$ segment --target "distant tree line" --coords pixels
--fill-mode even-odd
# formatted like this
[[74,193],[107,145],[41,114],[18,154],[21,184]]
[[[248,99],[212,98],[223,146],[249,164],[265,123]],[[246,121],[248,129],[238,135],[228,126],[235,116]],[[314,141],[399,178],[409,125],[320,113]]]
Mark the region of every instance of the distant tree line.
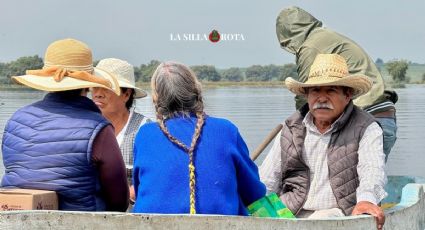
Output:
[[406,73],[407,73],[408,65],[407,61],[403,60],[392,60],[394,61],[387,62],[385,65],[388,72],[392,77],[394,82],[398,83],[402,82],[406,82],[407,78]]
[[0,63],[0,84],[9,84],[11,83],[10,78],[12,76],[24,75],[26,70],[35,69],[39,69],[43,67],[43,60],[37,55],[34,56],[29,56],[21,57],[14,61],[7,63]]
[[[387,62],[385,64],[384,62],[381,58],[377,58],[375,62],[378,67],[381,70],[383,66],[388,72],[388,73],[392,78],[392,80],[396,83],[400,83],[409,82],[409,80],[406,74],[409,66],[409,64],[416,64],[414,63],[409,63],[408,61],[404,60],[399,60],[395,59]],[[425,76],[425,73],[422,75]],[[425,80],[423,76],[423,80]]]
[[232,67],[227,69],[217,70],[214,66],[208,65],[193,66],[191,67],[200,80],[205,81],[209,81],[213,82],[220,81],[229,81],[233,82],[248,81],[282,81],[289,77],[294,77],[297,75],[296,68],[295,64],[286,64],[282,66],[278,65],[255,65],[245,68]]
[[[233,67],[225,69],[218,69],[212,65],[201,65],[191,66],[191,68],[201,81],[215,82],[222,81],[240,82],[243,81],[282,81],[289,77],[297,77],[296,65],[291,63],[292,64],[278,65],[255,65],[245,68]],[[33,56],[27,56],[19,58],[17,60],[7,63],[0,63],[0,84],[11,84],[10,77],[12,76],[16,76],[25,74],[25,71],[31,69],[41,69],[43,66],[43,59],[37,55]],[[134,66],[135,76],[136,82],[149,82],[152,75],[155,70],[160,63],[158,60],[153,60],[146,64],[142,64],[138,66]],[[94,61],[95,66],[99,61]]]
[[[233,67],[225,69],[218,69],[212,65],[201,65],[191,66],[192,69],[201,81],[215,82],[222,81],[238,82],[245,81],[282,81],[289,77],[297,77],[297,72],[296,65],[292,63],[282,65],[253,65],[245,68]],[[24,75],[27,69],[41,69],[43,65],[43,59],[37,55],[21,57],[14,61],[7,63],[0,63],[0,84],[11,84],[10,76]],[[381,71],[383,67],[387,70],[389,75],[391,75],[394,82],[406,82],[410,79],[407,79],[406,73],[410,63],[405,60],[393,60],[385,63],[382,59],[378,58],[375,62]],[[136,82],[149,82],[152,75],[155,70],[160,63],[158,60],[153,60],[146,64],[142,64],[138,66],[134,66]],[[425,81],[425,72],[422,76],[422,80]],[[97,64],[98,60],[93,63]]]
[[[297,73],[295,64],[286,64],[282,66],[278,65],[267,65],[263,66],[259,65],[255,65],[245,68],[233,67],[225,69],[218,69],[212,65],[196,65],[190,67],[201,81],[215,82],[222,81],[238,82],[245,81],[282,81],[289,77],[296,77]],[[156,60],[152,60],[149,64],[143,64],[139,66],[135,66],[135,76],[137,82],[148,82],[153,73],[160,62]]]

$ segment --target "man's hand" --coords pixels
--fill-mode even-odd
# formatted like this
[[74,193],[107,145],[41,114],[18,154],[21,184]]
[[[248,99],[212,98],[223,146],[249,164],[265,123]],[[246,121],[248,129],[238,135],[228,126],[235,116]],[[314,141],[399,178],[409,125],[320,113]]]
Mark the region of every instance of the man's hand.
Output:
[[381,230],[384,224],[385,220],[385,216],[383,210],[378,206],[374,204],[367,201],[361,201],[357,203],[353,210],[352,215],[356,215],[369,214],[375,217],[375,218],[377,222],[377,229],[380,230]]

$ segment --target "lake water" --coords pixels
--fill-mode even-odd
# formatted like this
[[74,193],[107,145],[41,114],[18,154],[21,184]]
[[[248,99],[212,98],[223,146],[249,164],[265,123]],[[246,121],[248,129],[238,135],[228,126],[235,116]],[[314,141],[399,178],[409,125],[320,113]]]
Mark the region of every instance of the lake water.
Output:
[[[204,93],[204,99],[206,106],[206,112],[213,116],[227,118],[237,125],[251,152],[256,148],[273,128],[294,112],[293,95],[283,88],[217,88],[215,89],[207,89]],[[396,105],[397,111],[398,133],[398,139],[389,157],[386,170],[389,175],[412,175],[425,177],[425,85],[410,85],[406,88],[397,90],[399,97],[399,101]],[[3,130],[6,122],[10,117],[14,111],[23,106],[31,103],[42,98],[45,93],[34,91],[0,91],[0,130]],[[154,118],[154,112],[150,96],[136,101],[137,110],[149,117]],[[267,152],[267,149],[258,159],[256,163],[261,164]],[[4,172],[3,165],[0,163],[0,177]]]

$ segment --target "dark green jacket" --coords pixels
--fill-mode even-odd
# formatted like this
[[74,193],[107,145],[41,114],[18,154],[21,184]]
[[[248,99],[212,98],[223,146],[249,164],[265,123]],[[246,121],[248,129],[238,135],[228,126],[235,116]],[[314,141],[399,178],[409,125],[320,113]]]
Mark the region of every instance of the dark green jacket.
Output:
[[[279,42],[282,48],[296,55],[296,62],[299,81],[305,82],[307,80],[310,68],[317,54],[335,53],[340,55],[346,59],[351,74],[356,74],[361,73],[369,77],[373,82],[373,87],[369,92],[355,99],[354,104],[364,109],[383,102],[392,100],[395,103],[397,99],[397,95],[394,91],[385,89],[384,81],[378,69],[372,60],[362,48],[350,39],[327,28],[322,28],[322,22],[315,18],[307,12],[297,7],[291,7],[281,11],[276,22],[276,31]],[[296,97],[298,110],[306,101],[301,97]]]

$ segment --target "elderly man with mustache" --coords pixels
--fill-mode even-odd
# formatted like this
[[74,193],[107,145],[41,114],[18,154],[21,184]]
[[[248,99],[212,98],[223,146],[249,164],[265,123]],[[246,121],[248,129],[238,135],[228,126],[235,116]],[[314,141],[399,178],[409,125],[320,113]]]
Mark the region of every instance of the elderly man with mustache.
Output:
[[[276,33],[280,47],[295,55],[295,60],[297,68],[297,74],[296,79],[304,82],[307,80],[309,69],[317,54],[324,53],[335,53],[340,55],[346,59],[350,74],[360,73],[369,77],[373,82],[372,88],[366,93],[356,98],[353,103],[375,117],[377,121],[383,129],[383,146],[387,161],[391,150],[395,143],[397,138],[396,110],[395,105],[398,99],[397,93],[386,85],[380,72],[374,62],[364,49],[351,39],[330,29],[323,26],[323,23],[308,12],[296,6],[292,6],[284,9],[280,12],[276,20]],[[295,99],[297,110],[307,102],[300,96],[296,96]]]
[[276,192],[291,211],[298,217],[318,218],[365,214],[373,215],[377,219],[378,230],[384,223],[384,214],[378,204],[386,195],[384,188],[386,181],[386,176],[384,171],[385,157],[383,150],[383,132],[373,116],[354,105],[352,99],[368,92],[373,84],[366,75],[349,75],[346,59],[337,54],[318,54],[310,69],[308,80],[304,83],[288,78],[285,82],[288,89],[297,95],[304,96],[308,103],[286,120],[280,134],[260,168],[260,176],[267,188],[268,192]]

